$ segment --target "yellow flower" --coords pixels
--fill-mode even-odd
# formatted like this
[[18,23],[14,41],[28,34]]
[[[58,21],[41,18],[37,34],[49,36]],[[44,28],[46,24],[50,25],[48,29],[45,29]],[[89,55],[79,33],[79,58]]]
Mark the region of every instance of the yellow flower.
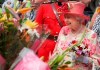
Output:
[[5,13],[1,19],[0,17],[0,21],[1,21],[5,20],[7,16],[6,15]]
[[25,23],[29,28],[36,28],[38,25],[38,23],[34,21],[33,23],[31,20],[26,20]]

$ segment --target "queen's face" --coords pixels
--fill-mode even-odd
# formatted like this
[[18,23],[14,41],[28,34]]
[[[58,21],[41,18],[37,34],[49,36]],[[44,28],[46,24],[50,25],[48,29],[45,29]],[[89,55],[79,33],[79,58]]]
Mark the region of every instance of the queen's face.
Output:
[[70,30],[77,31],[81,25],[81,22],[77,19],[80,18],[75,16],[69,15],[64,15],[66,24],[72,29]]

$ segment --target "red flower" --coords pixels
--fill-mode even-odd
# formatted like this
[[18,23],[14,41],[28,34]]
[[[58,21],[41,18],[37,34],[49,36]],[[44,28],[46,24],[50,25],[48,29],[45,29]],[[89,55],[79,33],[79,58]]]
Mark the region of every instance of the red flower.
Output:
[[74,44],[78,41],[74,40],[73,39],[72,44]]
[[82,50],[83,48],[79,46],[78,45],[79,50]]
[[97,60],[100,66],[100,58],[97,59]]
[[88,44],[87,43],[84,49],[87,49],[88,48]]

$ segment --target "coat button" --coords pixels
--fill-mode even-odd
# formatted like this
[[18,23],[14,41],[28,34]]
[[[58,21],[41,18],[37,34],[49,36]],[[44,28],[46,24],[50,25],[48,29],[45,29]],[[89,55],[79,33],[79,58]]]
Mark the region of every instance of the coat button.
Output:
[[58,32],[55,33],[58,34]]
[[59,26],[59,23],[56,24]]
[[48,16],[47,18],[49,18]]

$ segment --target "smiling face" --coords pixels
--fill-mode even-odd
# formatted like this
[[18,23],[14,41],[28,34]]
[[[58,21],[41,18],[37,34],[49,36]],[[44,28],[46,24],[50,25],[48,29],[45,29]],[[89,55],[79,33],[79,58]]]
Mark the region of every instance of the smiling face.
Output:
[[66,24],[70,27],[72,31],[77,31],[81,25],[83,20],[82,19],[78,17],[73,15],[74,16],[70,15],[64,15]]

